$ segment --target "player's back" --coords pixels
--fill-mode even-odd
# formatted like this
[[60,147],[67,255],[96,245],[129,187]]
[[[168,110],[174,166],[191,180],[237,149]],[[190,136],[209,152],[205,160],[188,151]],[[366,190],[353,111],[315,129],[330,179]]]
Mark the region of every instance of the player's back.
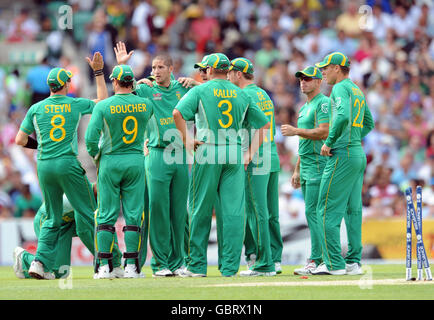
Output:
[[139,97],[131,93],[127,94],[117,94],[98,103],[95,107],[92,117],[96,116],[98,120],[102,122],[102,129],[103,135],[101,148],[102,154],[142,153],[144,144],[144,134],[147,123],[152,114],[153,110],[151,101],[147,99]]
[[[243,128],[243,123],[251,100],[239,87],[224,79],[214,79],[191,90],[196,90],[200,98],[196,123],[199,139],[208,143],[217,145],[232,144],[240,144],[239,134],[239,130]],[[207,129],[214,134],[214,142],[211,137],[205,133]]]
[[81,98],[74,98],[63,95],[57,95],[55,94],[31,106],[21,127],[23,131],[29,134],[36,130],[38,142],[38,159],[44,160],[69,155],[76,156],[78,152],[77,141],[77,128],[82,115],[91,113],[95,104],[92,100]]

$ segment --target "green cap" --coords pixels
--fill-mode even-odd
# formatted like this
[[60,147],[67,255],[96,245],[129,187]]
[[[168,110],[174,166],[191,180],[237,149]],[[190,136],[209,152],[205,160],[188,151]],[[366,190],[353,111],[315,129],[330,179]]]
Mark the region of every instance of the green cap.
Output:
[[310,66],[312,67],[307,67],[301,71],[299,71],[295,73],[295,77],[299,78],[300,77],[303,75],[307,77],[313,78],[316,79],[323,79],[322,74],[320,71],[317,67],[314,67]]
[[109,76],[110,80],[116,79],[120,81],[127,82],[133,81],[134,79],[134,75],[132,70],[130,66],[126,65],[118,65],[113,68],[111,75]]
[[206,66],[211,67],[215,69],[226,70],[228,70],[230,66],[230,61],[228,57],[225,54],[221,53],[214,53],[210,55],[209,56],[206,62]]
[[196,68],[200,68],[202,69],[207,67],[207,60],[209,56],[210,55],[205,55],[202,60],[202,61],[195,64],[194,65],[195,70]]
[[50,88],[57,89],[65,85],[66,82],[73,76],[72,72],[66,70],[62,68],[57,67],[50,70],[50,71],[47,78],[47,84],[48,84]]
[[333,52],[325,57],[323,61],[315,64],[316,67],[321,68],[328,66],[330,64],[343,66],[348,67],[350,66],[350,62],[347,56],[340,52]]
[[254,73],[254,70],[253,65],[250,60],[246,59],[247,58],[239,57],[241,58],[237,58],[231,61],[231,65],[229,69],[230,70],[237,70],[243,72],[243,73],[252,74]]

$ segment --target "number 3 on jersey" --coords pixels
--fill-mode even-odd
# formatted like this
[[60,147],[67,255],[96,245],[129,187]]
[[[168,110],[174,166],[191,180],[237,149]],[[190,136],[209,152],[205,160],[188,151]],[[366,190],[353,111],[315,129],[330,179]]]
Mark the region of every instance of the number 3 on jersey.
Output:
[[[131,139],[129,141],[124,135],[122,138],[123,142],[127,144],[130,144],[135,141],[137,134],[138,127],[137,119],[133,116],[129,116],[125,118],[122,125],[123,130],[126,135],[132,135]],[[132,120],[134,125],[132,129],[133,130],[128,130],[127,127],[127,123],[131,120]]]
[[232,109],[232,105],[230,101],[225,99],[226,100],[221,100],[218,105],[218,108],[220,108],[225,104],[227,105],[227,109],[221,113],[227,117],[227,122],[224,124],[220,118],[218,121],[221,127],[226,129],[227,128],[231,126],[233,122],[233,118],[230,112]]
[[355,127],[363,128],[363,124],[364,112],[359,123],[357,121],[360,115],[362,108],[364,110],[363,108],[365,104],[365,102],[363,99],[360,103],[360,100],[357,98],[354,103],[353,107],[357,107],[358,105],[358,111],[356,116],[354,119],[352,126]]

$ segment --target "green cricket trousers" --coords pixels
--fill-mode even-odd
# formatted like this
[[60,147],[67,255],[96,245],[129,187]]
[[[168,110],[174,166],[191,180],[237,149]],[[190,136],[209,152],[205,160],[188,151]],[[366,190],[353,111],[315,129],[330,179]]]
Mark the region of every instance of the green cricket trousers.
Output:
[[148,156],[145,157],[146,163],[147,184],[149,195],[149,213],[150,217],[149,230],[149,236],[150,246],[153,256],[151,259],[151,267],[154,273],[160,270],[167,269],[174,271],[184,265],[185,253],[184,243],[185,229],[187,218],[187,205],[189,178],[188,175],[188,165],[185,163],[169,163],[165,157],[165,148],[160,148],[150,147]]
[[[332,155],[327,161],[321,181],[318,201],[317,212],[319,231],[321,237],[322,253],[323,260],[329,270],[336,270],[345,269],[345,263],[360,262],[362,251],[361,231],[362,219],[362,190],[364,173],[366,166],[366,155],[349,157],[346,152],[338,153],[332,151]],[[341,223],[343,218],[345,218],[349,245],[349,250],[344,260],[341,253],[340,232]]]

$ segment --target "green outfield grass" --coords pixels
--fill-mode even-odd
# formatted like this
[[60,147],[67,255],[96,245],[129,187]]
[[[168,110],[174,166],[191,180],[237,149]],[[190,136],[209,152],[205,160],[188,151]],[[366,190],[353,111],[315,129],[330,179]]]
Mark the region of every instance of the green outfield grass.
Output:
[[[23,300],[48,299],[52,300],[81,299],[103,299],[130,300],[134,299],[157,300],[273,300],[342,299],[348,300],[372,299],[376,300],[391,299],[413,299],[418,300],[434,298],[434,281],[410,282],[404,282],[405,266],[397,264],[389,265],[372,265],[364,266],[366,273],[362,276],[310,276],[306,280],[292,274],[295,266],[283,266],[283,274],[273,277],[259,277],[247,278],[239,277],[227,278],[221,277],[216,266],[209,266],[207,278],[152,278],[151,271],[148,265],[144,267],[145,279],[135,279],[92,280],[92,267],[72,267],[72,280],[56,280],[52,281],[28,279],[17,279],[11,267],[0,267],[0,299]],[[242,265],[241,270],[246,268]]]

